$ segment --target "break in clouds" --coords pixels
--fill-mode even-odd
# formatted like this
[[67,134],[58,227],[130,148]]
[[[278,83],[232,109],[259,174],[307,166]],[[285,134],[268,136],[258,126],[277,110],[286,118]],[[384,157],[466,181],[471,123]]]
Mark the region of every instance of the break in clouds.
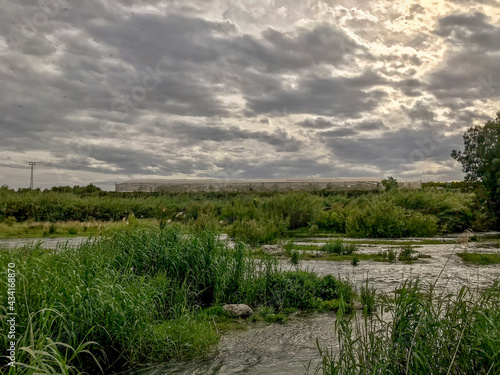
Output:
[[0,3],[0,130],[0,184],[23,188],[29,183],[28,161],[37,161],[35,187],[96,183],[110,189],[113,183],[135,177],[210,177],[229,178],[334,177],[376,177],[393,176],[400,179],[444,180],[461,179],[460,165],[449,157],[452,150],[461,148],[464,129],[483,123],[496,114],[500,92],[500,7],[498,1],[328,1],[324,0],[134,1],[108,1],[45,0],[35,1],[9,1]]

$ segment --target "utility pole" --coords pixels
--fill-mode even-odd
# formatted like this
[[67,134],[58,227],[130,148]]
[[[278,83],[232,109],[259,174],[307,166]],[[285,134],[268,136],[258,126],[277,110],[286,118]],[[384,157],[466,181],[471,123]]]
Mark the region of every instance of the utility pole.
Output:
[[36,162],[29,162],[29,164],[31,168],[31,173],[30,186],[30,190],[33,190],[33,169],[36,164]]

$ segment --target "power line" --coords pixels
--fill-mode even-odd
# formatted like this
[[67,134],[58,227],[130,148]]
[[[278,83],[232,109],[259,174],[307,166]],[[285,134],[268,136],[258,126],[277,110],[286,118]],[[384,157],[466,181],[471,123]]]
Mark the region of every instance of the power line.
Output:
[[36,164],[36,162],[29,162],[28,164],[30,165],[31,169],[31,174],[30,185],[30,189],[33,190],[33,171],[34,167]]

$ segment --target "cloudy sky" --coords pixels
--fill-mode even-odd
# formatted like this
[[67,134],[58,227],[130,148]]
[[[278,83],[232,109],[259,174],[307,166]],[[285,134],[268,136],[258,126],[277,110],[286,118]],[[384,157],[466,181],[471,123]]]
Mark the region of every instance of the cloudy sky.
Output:
[[462,134],[468,126],[483,124],[500,110],[500,3],[495,0],[390,1],[338,0],[198,0],[144,1],[8,0],[0,2],[0,183],[19,188],[29,186],[28,161],[36,161],[35,187],[96,183],[107,189],[128,178],[152,177],[284,178],[289,177],[395,177],[401,180],[443,181],[463,178],[459,164],[449,157],[452,150],[463,148]]

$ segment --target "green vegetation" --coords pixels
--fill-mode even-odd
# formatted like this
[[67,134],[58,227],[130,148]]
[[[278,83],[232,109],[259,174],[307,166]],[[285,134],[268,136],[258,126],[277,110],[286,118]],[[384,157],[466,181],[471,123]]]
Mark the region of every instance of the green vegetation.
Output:
[[499,219],[498,214],[500,211],[500,112],[498,112],[496,118],[488,122],[483,126],[477,126],[469,128],[464,135],[464,151],[453,150],[451,156],[462,164],[462,169],[465,174],[465,181],[471,183],[477,183],[478,185],[476,192],[478,199],[478,207],[483,213],[487,213],[489,218],[499,224]]
[[382,185],[384,186],[385,190],[385,191],[396,190],[397,190],[399,186],[397,180],[392,177],[388,177],[387,179],[382,180]]
[[5,228],[15,227],[28,222],[57,222],[54,235],[59,232],[60,222],[74,221],[79,222],[120,222],[132,215],[139,219],[154,219],[164,224],[170,221],[189,225],[193,230],[210,229],[219,229],[254,246],[266,243],[272,243],[283,237],[338,235],[367,238],[427,237],[446,232],[460,232],[467,228],[474,228],[475,223],[481,226],[482,213],[474,210],[474,194],[432,188],[412,191],[390,189],[386,192],[350,193],[315,192],[223,193],[196,193],[161,194],[100,192],[91,189],[85,193],[46,191],[14,191],[2,186],[0,190],[0,223]]
[[[45,237],[54,238],[58,237],[89,236],[98,235],[108,230],[122,228],[128,225],[127,221],[111,222],[99,222],[95,221],[89,222],[78,222],[74,221],[64,222],[34,222],[24,221],[26,222],[16,223],[10,226],[5,223],[0,223],[0,238],[38,238]],[[156,225],[157,221],[153,219],[141,219],[140,223]]]
[[[139,220],[131,220],[129,225],[89,240],[76,249],[62,246],[54,251],[32,245],[0,253],[0,267],[6,271],[8,264],[15,263],[16,283],[17,361],[21,363],[15,373],[70,374],[83,372],[100,373],[100,366],[106,374],[138,364],[204,356],[212,350],[219,337],[218,322],[229,327],[229,318],[222,316],[220,307],[226,303],[244,303],[262,311],[263,319],[277,321],[292,310],[323,310],[338,306],[336,301],[343,299],[350,301],[353,295],[351,286],[331,276],[320,277],[311,272],[299,271],[280,272],[275,259],[255,260],[241,243],[232,249],[218,239],[214,231],[197,231],[174,224],[167,224],[162,227],[140,225]],[[8,346],[6,316],[7,277],[0,284],[0,346],[3,354]]]
[[[424,288],[418,281],[407,281],[391,296],[381,296],[379,306],[371,307],[375,314],[366,314],[361,318],[354,314],[346,316],[342,303],[337,315],[335,328],[340,344],[340,352],[335,354],[326,349],[319,347],[324,360],[314,373],[323,375],[416,374],[500,374],[500,286],[496,282],[492,287],[478,295],[463,287],[458,294],[437,293],[433,285]],[[371,293],[366,291],[362,294],[365,306],[374,306]]]
[[291,263],[295,265],[297,265],[299,263],[300,259],[300,255],[299,251],[295,250],[294,249],[291,253],[290,258]]
[[409,245],[403,245],[396,248],[389,248],[388,250],[378,253],[384,260],[389,262],[393,262],[397,260],[405,262],[411,262],[416,260],[420,258],[430,258],[430,256],[417,253],[413,246]]
[[324,251],[330,254],[345,255],[351,255],[357,251],[357,245],[351,242],[344,242],[339,239],[328,242],[324,245],[319,248],[320,251]]
[[412,246],[404,245],[406,246],[402,246],[399,253],[398,258],[401,261],[413,261],[418,259],[418,255]]
[[464,262],[469,263],[484,265],[495,264],[500,264],[500,254],[496,253],[471,253],[465,252],[467,253],[459,253],[457,254]]

